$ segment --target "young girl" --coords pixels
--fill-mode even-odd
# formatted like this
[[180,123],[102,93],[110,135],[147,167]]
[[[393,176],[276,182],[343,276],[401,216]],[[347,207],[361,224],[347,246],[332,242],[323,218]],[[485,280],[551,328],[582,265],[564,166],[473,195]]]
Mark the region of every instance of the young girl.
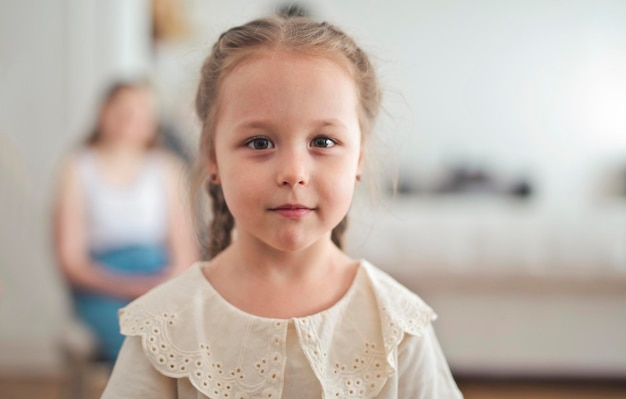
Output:
[[461,398],[439,346],[431,324],[436,315],[423,301],[370,263],[351,259],[340,248],[354,189],[361,177],[364,149],[381,100],[374,71],[364,52],[343,32],[331,25],[302,18],[274,18],[256,20],[222,34],[203,66],[196,101],[197,112],[202,123],[201,151],[214,213],[210,228],[210,262],[195,264],[188,272],[148,293],[120,312],[122,331],[127,337],[103,398]]
[[69,157],[62,173],[55,211],[55,247],[59,264],[71,286],[76,316],[92,331],[99,345],[99,357],[112,364],[125,338],[119,333],[117,311],[131,301],[172,276],[184,271],[197,257],[192,225],[179,194],[181,163],[156,145],[156,118],[151,91],[143,84],[123,82],[112,85],[106,94],[98,116],[94,131],[83,146]]

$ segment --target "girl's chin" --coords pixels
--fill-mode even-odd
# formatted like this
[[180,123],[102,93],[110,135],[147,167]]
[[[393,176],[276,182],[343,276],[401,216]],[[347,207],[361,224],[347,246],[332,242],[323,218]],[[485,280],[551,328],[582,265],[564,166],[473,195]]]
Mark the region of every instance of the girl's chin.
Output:
[[325,237],[316,239],[308,238],[284,237],[280,239],[269,241],[265,241],[264,243],[269,250],[281,252],[287,254],[294,254],[305,251],[312,248],[316,248],[317,250],[326,245],[332,245],[332,242],[324,236]]

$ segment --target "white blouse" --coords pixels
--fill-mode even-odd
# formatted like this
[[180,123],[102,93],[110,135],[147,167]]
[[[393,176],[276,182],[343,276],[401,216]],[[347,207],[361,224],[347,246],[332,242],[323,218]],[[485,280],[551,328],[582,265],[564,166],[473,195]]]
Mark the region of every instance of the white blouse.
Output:
[[213,398],[239,399],[274,398],[412,398],[463,398],[451,375],[431,323],[437,316],[420,298],[368,262],[362,261],[355,279],[347,294],[329,309],[306,317],[286,319],[263,318],[243,312],[223,299],[204,277],[200,262],[181,275],[158,287],[120,311],[121,332],[127,337],[103,396],[108,398]]
[[168,217],[165,161],[159,152],[148,152],[135,179],[127,185],[119,186],[107,180],[103,173],[94,150],[87,148],[82,151],[77,159],[77,168],[86,199],[88,223],[87,239],[91,250],[104,251],[136,245],[164,245],[168,232]]

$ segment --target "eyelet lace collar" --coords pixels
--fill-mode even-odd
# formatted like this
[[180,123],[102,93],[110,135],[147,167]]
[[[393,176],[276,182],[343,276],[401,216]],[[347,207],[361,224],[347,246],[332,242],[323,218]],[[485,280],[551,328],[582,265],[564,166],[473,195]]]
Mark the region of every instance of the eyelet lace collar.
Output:
[[384,273],[363,260],[355,281],[347,294],[335,306],[314,315],[287,320],[263,318],[249,315],[227,304],[205,279],[199,263],[183,274],[138,299],[120,311],[121,330],[124,335],[141,337],[144,351],[155,368],[164,375],[176,378],[188,378],[195,388],[210,398],[242,399],[247,398],[279,398],[283,387],[283,378],[286,362],[286,340],[288,323],[294,322],[300,345],[322,387],[326,398],[375,398],[389,378],[396,370],[395,351],[405,333],[419,336],[436,316],[422,300]]

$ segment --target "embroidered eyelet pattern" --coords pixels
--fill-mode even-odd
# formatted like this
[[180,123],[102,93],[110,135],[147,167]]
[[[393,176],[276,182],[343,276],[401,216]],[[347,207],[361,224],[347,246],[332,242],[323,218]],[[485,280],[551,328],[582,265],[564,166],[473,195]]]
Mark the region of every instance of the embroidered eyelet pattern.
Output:
[[[150,315],[141,312],[133,313],[130,305],[120,313],[123,334],[134,336],[140,336],[145,351],[155,368],[164,374],[176,378],[187,377],[198,390],[211,398],[238,399],[267,398],[277,398],[282,386],[283,355],[277,351],[268,356],[261,359],[256,363],[256,378],[248,378],[243,366],[230,369],[226,367],[214,357],[211,347],[206,343],[200,343],[196,350],[182,350],[176,347],[170,340],[170,328],[175,325],[176,316],[172,314]],[[271,339],[271,345],[282,347],[283,338],[275,334]],[[279,325],[275,328],[283,328]]]
[[358,345],[350,362],[339,358],[332,354],[328,354],[320,345],[323,340],[316,335],[319,320],[312,319],[295,319],[303,341],[303,348],[310,360],[311,365],[326,391],[326,396],[332,398],[373,398],[380,392],[389,375],[393,373],[393,369],[388,366],[386,359],[387,355],[381,342],[378,346],[375,342],[365,341],[359,349]]
[[[406,290],[381,271],[365,266],[373,291],[368,291],[367,284],[355,291],[349,306],[344,307],[340,316],[320,315],[292,319],[295,324],[302,349],[321,385],[326,398],[350,398],[371,399],[378,395],[389,378],[396,370],[396,351],[405,333],[420,337],[436,314],[416,296]],[[286,361],[285,354],[288,322],[279,320],[263,322],[260,334],[257,324],[253,335],[243,331],[241,337],[242,347],[263,348],[263,354],[257,358],[245,357],[245,351],[238,355],[238,349],[225,349],[204,335],[203,330],[188,330],[182,320],[198,320],[197,314],[183,316],[181,311],[153,313],[139,303],[133,303],[120,312],[122,331],[125,335],[141,337],[144,350],[154,367],[163,374],[176,378],[186,377],[196,389],[210,398],[239,399],[278,399],[282,392]],[[185,342],[195,346],[190,348],[177,346],[177,334],[183,334]],[[370,309],[378,307],[378,312],[359,312],[365,306]],[[201,311],[202,316],[212,321],[212,314]],[[334,342],[336,332],[344,341]],[[201,303],[211,303],[205,298],[201,298]],[[195,340],[187,334],[198,334]],[[352,303],[360,305],[351,309]]]
[[[378,274],[372,281],[378,283],[374,290],[376,294],[382,331],[381,343],[364,341],[361,354],[356,354],[351,362],[333,362],[332,373],[327,379],[325,386],[333,387],[333,391],[327,392],[327,397],[338,398],[374,398],[379,394],[388,378],[397,369],[394,353],[406,333],[417,336],[423,335],[425,329],[436,316],[432,310],[421,299],[398,284],[386,274],[376,269],[369,269],[370,274]],[[313,331],[302,325],[304,331],[304,342],[316,341]],[[398,295],[395,290],[403,290],[405,295]]]

